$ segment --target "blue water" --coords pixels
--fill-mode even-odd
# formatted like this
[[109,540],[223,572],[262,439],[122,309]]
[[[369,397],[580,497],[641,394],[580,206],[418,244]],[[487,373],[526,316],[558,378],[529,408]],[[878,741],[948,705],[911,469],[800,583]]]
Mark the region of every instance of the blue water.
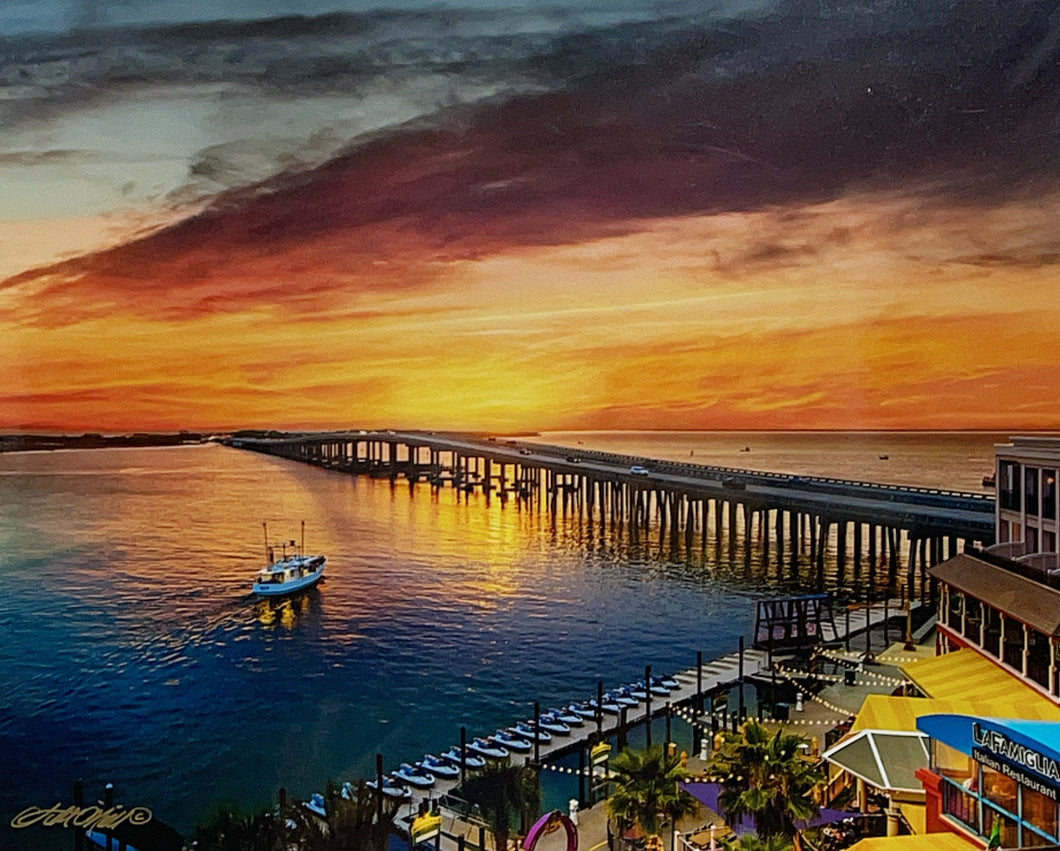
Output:
[[[752,628],[755,598],[798,586],[798,576],[777,580],[718,548],[679,554],[655,541],[636,544],[610,529],[483,497],[345,475],[213,445],[175,448],[0,454],[0,638],[0,749],[7,770],[0,772],[0,847],[37,848],[54,839],[57,829],[9,830],[10,817],[25,807],[71,801],[71,784],[81,777],[91,799],[112,781],[122,802],[146,806],[187,835],[225,799],[247,807],[269,805],[280,786],[304,797],[328,780],[372,776],[376,752],[391,765],[456,743],[462,723],[473,736],[529,716],[534,699],[546,705],[593,695],[599,678],[608,686],[640,677],[646,664],[663,673],[694,666],[697,650],[708,658],[730,652]],[[298,537],[299,520],[307,520],[307,549],[328,554],[327,580],[320,588],[290,602],[258,601],[247,592],[264,554],[261,523],[267,518],[273,539]],[[991,438],[974,442],[968,469],[989,469]]]

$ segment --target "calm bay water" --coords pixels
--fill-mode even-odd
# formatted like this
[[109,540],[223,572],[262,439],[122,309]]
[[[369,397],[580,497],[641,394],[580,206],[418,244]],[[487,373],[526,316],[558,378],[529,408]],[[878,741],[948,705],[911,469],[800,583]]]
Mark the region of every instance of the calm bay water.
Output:
[[[725,562],[712,550],[680,557],[580,521],[483,498],[344,475],[213,445],[175,448],[0,454],[0,631],[0,748],[7,770],[0,772],[1,845],[38,849],[58,832],[9,830],[10,817],[26,806],[70,801],[72,781],[83,777],[89,797],[113,781],[123,802],[145,805],[186,834],[223,799],[249,807],[273,802],[280,785],[303,797],[333,778],[371,777],[377,751],[392,765],[456,743],[461,723],[475,736],[528,716],[534,698],[546,705],[592,696],[598,677],[610,685],[637,679],[649,663],[659,673],[691,667],[698,649],[708,658],[730,652],[753,627],[754,599],[793,587]],[[696,433],[542,434],[542,441],[706,463],[975,490],[992,466],[993,445],[1005,435],[727,435]],[[263,558],[262,519],[275,539],[298,537],[299,520],[307,520],[307,549],[328,554],[328,579],[319,589],[286,603],[255,600],[248,586]]]

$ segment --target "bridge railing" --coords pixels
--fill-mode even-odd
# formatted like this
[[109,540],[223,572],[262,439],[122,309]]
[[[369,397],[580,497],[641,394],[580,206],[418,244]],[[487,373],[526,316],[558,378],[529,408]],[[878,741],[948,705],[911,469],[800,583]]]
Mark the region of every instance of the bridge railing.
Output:
[[746,483],[796,485],[826,493],[848,492],[853,489],[870,492],[875,496],[895,501],[915,501],[919,504],[937,504],[953,507],[955,501],[967,501],[971,510],[984,510],[993,506],[994,497],[987,494],[914,486],[906,486],[827,477],[771,472],[741,468],[679,462],[643,456],[628,455],[557,445],[508,441],[508,445],[531,448],[540,453],[565,457],[575,455],[580,459],[625,466],[636,465],[649,467],[652,471],[719,481],[731,477]]

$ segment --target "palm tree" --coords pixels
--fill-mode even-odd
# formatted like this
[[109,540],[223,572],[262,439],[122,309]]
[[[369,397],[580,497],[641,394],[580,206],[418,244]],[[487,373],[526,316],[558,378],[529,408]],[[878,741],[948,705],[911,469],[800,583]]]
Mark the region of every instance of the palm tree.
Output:
[[243,815],[233,807],[222,804],[211,818],[195,827],[194,845],[200,851],[280,851],[282,844],[279,820],[275,814],[262,810]]
[[289,808],[288,817],[295,823],[289,837],[297,847],[306,851],[381,851],[386,848],[390,835],[395,832],[394,822],[401,805],[399,801],[383,796],[382,822],[377,820],[377,793],[362,780],[338,788],[330,779],[323,794],[326,817],[321,819],[296,802],[296,806]]
[[610,762],[611,778],[616,787],[607,801],[608,812],[623,827],[637,824],[649,835],[658,834],[661,823],[668,821],[673,824],[683,816],[697,814],[699,807],[697,800],[679,786],[679,782],[688,778],[690,774],[681,764],[679,756],[667,754],[661,745],[654,745],[641,750],[625,749]]
[[764,837],[777,835],[793,839],[799,833],[798,822],[808,821],[819,814],[820,809],[814,798],[814,792],[826,779],[818,763],[802,755],[803,737],[779,730],[773,735],[755,720],[749,720],[740,734],[726,734],[722,747],[711,758],[710,769],[722,776],[724,788],[718,801],[730,823],[746,814],[754,817],[758,834]]
[[541,802],[540,784],[537,772],[532,766],[507,764],[499,765],[490,764],[484,769],[469,776],[461,788],[460,794],[470,805],[478,807],[494,838],[494,843],[496,851],[506,851],[509,838],[515,828],[524,833],[539,813]]
[[776,835],[768,837],[762,837],[755,834],[748,834],[736,839],[726,839],[722,841],[726,851],[792,851],[794,845],[790,839],[781,835]]

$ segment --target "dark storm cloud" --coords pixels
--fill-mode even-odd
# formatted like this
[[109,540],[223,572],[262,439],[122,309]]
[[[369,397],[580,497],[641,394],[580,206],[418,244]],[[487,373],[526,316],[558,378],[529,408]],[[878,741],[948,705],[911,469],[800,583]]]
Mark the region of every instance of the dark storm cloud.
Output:
[[[319,171],[275,181],[250,217],[269,216],[287,204],[304,212],[282,228],[292,235],[407,216],[441,240],[562,241],[629,218],[746,209],[798,201],[826,200],[852,187],[897,187],[932,181],[936,193],[966,201],[1001,197],[1037,180],[1055,180],[1060,149],[1060,69],[1056,54],[1056,15],[1037,3],[877,3],[850,7],[795,0],[766,17],[718,22],[674,18],[559,36],[527,61],[549,90],[437,114],[429,127],[408,127],[374,138]],[[255,203],[248,194],[226,198],[228,210]]]
[[[429,110],[417,121],[351,140],[347,151],[320,168],[277,176],[258,185],[225,193],[200,217],[152,236],[147,244],[71,265],[102,270],[124,268],[145,253],[163,278],[192,281],[204,266],[181,255],[217,243],[209,263],[239,263],[241,249],[256,255],[344,235],[359,247],[358,229],[402,228],[441,259],[471,258],[508,244],[560,244],[631,227],[631,220],[828,200],[855,189],[932,187],[933,197],[972,203],[1055,186],[1060,145],[1060,68],[1055,4],[994,0],[834,3],[823,0],[794,0],[741,15],[720,15],[701,5],[597,26],[592,18],[554,14],[545,27],[538,13],[434,10],[200,24],[122,31],[118,44],[91,49],[75,36],[37,42],[37,58],[63,55],[70,82],[56,82],[48,96],[58,100],[138,82],[224,81],[295,93],[356,90],[363,81],[430,73],[491,79],[502,92],[481,103]],[[24,58],[32,88],[48,63]],[[519,79],[509,92],[499,84]],[[197,168],[214,168],[205,156]]]

